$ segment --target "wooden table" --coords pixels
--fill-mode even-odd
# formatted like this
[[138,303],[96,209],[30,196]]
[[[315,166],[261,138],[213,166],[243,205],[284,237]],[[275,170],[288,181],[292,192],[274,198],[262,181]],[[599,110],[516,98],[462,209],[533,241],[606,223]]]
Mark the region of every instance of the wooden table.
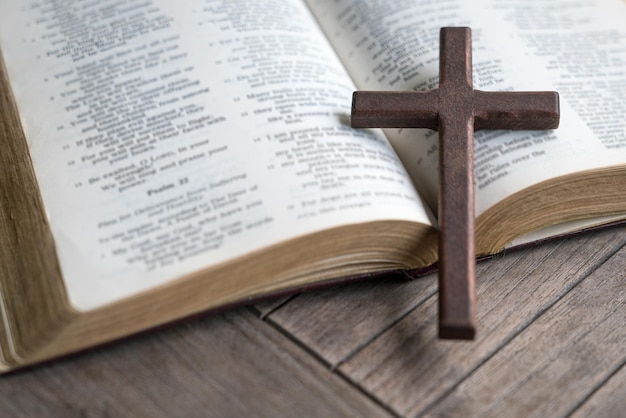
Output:
[[410,282],[392,277],[329,289],[208,316],[103,347],[67,359],[0,377],[0,416],[78,416],[206,417],[243,416],[478,416],[623,416],[626,411],[626,226],[619,226],[514,252],[480,263],[477,268],[478,332],[474,343],[437,340],[436,274]]

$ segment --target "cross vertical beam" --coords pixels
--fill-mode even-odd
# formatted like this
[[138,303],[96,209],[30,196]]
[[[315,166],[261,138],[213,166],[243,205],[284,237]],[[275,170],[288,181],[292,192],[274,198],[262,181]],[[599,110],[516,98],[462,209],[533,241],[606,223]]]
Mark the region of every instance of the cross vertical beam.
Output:
[[352,127],[357,128],[382,127],[439,129],[439,172],[440,184],[438,214],[440,231],[439,238],[439,337],[449,339],[474,339],[476,326],[475,291],[474,204],[473,159],[474,131],[481,129],[555,129],[559,123],[559,101],[557,92],[483,92],[472,88],[471,32],[469,28],[442,28],[440,35],[440,88],[426,92],[354,92],[352,108]]
[[475,297],[474,201],[473,154],[474,140],[473,136],[474,124],[472,76],[471,37],[469,28],[454,28],[441,31],[440,44],[439,124],[439,191],[438,208],[439,232],[439,337],[449,339],[474,339],[476,326]]

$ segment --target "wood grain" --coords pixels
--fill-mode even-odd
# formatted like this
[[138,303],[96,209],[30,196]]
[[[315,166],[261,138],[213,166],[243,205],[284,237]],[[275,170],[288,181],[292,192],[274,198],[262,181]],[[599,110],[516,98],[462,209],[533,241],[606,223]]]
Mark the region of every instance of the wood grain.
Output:
[[[353,332],[362,341],[374,340],[338,367],[343,374],[401,415],[415,415],[427,409],[524,329],[539,315],[550,307],[607,257],[615,252],[625,241],[626,228],[622,227],[561,242],[552,242],[536,248],[518,252],[478,265],[478,298],[484,308],[480,311],[481,330],[476,341],[472,343],[438,341],[433,323],[437,315],[436,298],[432,297],[386,330],[370,328],[370,334],[348,330],[344,325],[335,325],[349,334]],[[308,333],[321,331],[319,327],[297,329],[292,325],[287,328],[307,345],[312,341],[333,341]],[[334,310],[346,312],[337,323],[345,321],[350,315],[363,316],[363,306],[344,304]],[[318,346],[316,353],[325,359],[336,359],[336,343],[331,342],[324,346]],[[307,316],[299,317],[291,310],[289,324],[296,324]],[[279,323],[280,311],[291,308],[289,303],[271,316]],[[379,298],[386,304],[391,303],[382,292],[378,292]],[[399,312],[405,309],[401,298],[397,303]],[[331,334],[332,324],[328,323],[324,332]],[[343,339],[351,340],[352,335],[344,335]],[[351,341],[352,346],[360,345]],[[376,306],[374,301],[369,306]]]
[[249,416],[390,416],[387,412],[323,366],[279,332],[243,309],[191,322],[150,335],[141,336],[73,358],[13,374],[0,378],[0,410],[3,416],[57,416],[61,417],[84,416],[200,417]]
[[577,409],[572,416],[574,418],[599,417],[618,417],[623,416],[626,410],[626,361],[617,372],[612,376]]
[[626,263],[626,246],[599,269],[576,286],[547,312],[535,321],[504,348],[458,386],[429,412],[436,416],[510,416],[529,417],[564,416],[569,414],[591,393],[626,362],[626,328],[623,323],[626,316],[626,289],[624,277],[624,267]]

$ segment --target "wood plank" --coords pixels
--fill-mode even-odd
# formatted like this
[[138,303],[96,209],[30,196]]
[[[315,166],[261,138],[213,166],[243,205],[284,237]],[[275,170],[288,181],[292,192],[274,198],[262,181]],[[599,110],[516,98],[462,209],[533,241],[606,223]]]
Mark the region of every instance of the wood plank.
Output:
[[626,328],[623,323],[626,316],[626,288],[624,278],[624,267],[626,263],[626,246],[576,287],[461,384],[441,402],[429,412],[436,416],[513,416],[526,417],[565,416],[572,412],[591,393],[626,362]]
[[572,418],[603,417],[617,417],[624,416],[626,409],[626,361],[617,372],[605,383],[579,408],[573,413]]
[[435,293],[437,288],[437,275],[431,275],[411,281],[399,276],[382,279],[375,279],[343,286],[332,287],[321,291],[302,294],[266,317],[295,337],[309,348],[318,354],[334,368],[342,361],[375,338],[377,334],[393,324]]
[[228,416],[291,416],[298,414],[309,416],[390,416],[387,412],[295,344],[280,332],[257,318],[247,308],[193,321],[150,334],[137,337],[72,358],[8,375],[0,379],[0,416],[143,416],[158,417],[183,416],[187,417]]
[[[476,341],[470,343],[441,341],[436,338],[436,298],[432,297],[411,312],[338,368],[342,373],[401,415],[415,415],[427,409],[532,322],[539,315],[551,306],[623,244],[626,239],[626,227],[623,226],[558,242],[552,242],[480,264],[478,272],[479,330]],[[376,303],[373,296],[370,305],[348,304],[344,301],[330,313],[325,314],[329,323],[325,328],[326,341],[332,341],[327,335],[333,335],[339,340],[317,348],[319,355],[326,359],[336,357],[335,352],[345,338],[353,346],[352,335],[343,336],[331,330],[333,324],[344,332],[353,333],[344,322],[356,324],[354,317],[363,317],[363,311],[369,312]],[[304,341],[319,340],[320,336],[308,336],[309,328],[295,329],[294,336]],[[396,310],[402,311],[406,302],[400,298]],[[362,332],[356,332],[358,338],[365,340],[371,337]],[[377,292],[378,299],[391,304],[384,294]],[[290,324],[305,319],[306,316],[290,318]],[[370,329],[371,335],[380,335],[380,329]]]

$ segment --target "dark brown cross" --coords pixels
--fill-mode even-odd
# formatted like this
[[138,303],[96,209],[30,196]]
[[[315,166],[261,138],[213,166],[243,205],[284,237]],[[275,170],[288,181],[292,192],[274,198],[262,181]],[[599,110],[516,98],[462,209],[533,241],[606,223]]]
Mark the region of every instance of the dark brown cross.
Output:
[[423,92],[375,92],[361,91],[353,93],[352,128],[427,128],[439,131],[439,174],[440,184],[438,208],[439,234],[439,337],[447,339],[473,339],[475,334],[475,274],[473,150],[475,129],[555,129],[559,123],[559,100],[557,92],[485,92],[472,88],[471,29],[460,28],[442,28],[440,34],[440,72],[439,89]]

